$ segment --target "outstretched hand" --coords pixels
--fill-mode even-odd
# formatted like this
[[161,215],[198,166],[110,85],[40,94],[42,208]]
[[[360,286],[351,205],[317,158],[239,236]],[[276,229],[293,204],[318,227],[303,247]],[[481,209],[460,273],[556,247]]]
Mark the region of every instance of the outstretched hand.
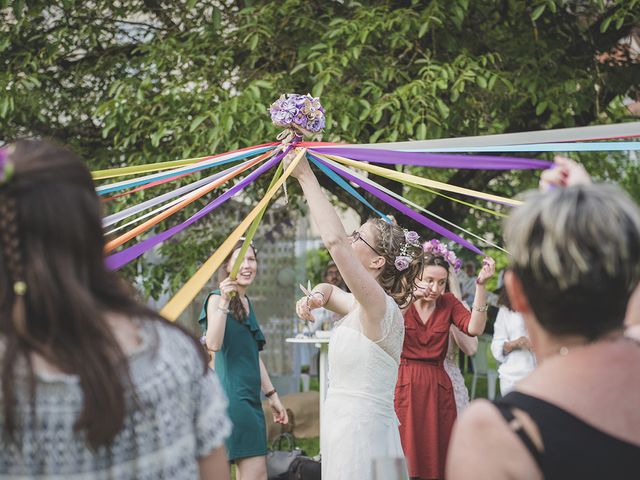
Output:
[[565,187],[582,184],[591,184],[591,178],[585,169],[582,165],[569,158],[561,156],[555,156],[554,161],[554,166],[542,172],[540,179],[539,186],[541,190],[547,190],[558,187]]
[[479,285],[485,285],[486,281],[494,275],[495,271],[495,261],[490,257],[485,257],[483,261],[483,266],[478,275],[476,282]]
[[[313,174],[305,154],[303,156],[298,163],[294,169],[291,175],[295,178],[299,179],[304,176],[309,174]],[[290,151],[282,160],[285,170],[292,162],[300,152],[300,149],[296,148]]]

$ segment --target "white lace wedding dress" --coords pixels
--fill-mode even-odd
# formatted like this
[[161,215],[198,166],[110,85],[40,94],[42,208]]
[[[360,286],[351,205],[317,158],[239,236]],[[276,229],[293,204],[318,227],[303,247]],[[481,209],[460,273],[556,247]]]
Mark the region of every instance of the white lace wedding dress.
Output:
[[373,480],[373,463],[375,459],[404,458],[398,427],[398,422],[394,409],[394,395],[404,335],[404,324],[402,314],[393,299],[387,296],[381,340],[374,342],[361,333],[360,306],[345,316],[334,331],[329,344],[329,386],[324,406],[323,421],[321,433],[322,478],[329,480]]

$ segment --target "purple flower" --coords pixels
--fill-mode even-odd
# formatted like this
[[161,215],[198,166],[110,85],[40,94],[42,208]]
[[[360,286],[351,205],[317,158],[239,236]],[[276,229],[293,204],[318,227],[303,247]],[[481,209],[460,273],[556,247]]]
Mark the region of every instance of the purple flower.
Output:
[[324,117],[317,118],[317,117],[310,120],[307,124],[307,130],[308,130],[314,133],[319,132],[324,126]]
[[396,256],[394,263],[395,266],[398,271],[402,271],[406,270],[409,266],[411,261],[411,258],[407,256]]
[[418,244],[419,238],[419,236],[417,232],[413,231],[405,231],[405,237],[406,243],[413,245]]
[[273,122],[279,125],[284,126],[288,125],[293,119],[292,115],[288,112],[284,110],[279,110],[272,115],[272,118]]
[[282,108],[286,110],[292,111],[292,110],[296,109],[296,103],[295,98],[289,98],[282,103]]
[[299,113],[294,117],[293,121],[294,123],[302,128],[306,128],[308,123],[307,118],[304,114],[300,113]]
[[292,93],[283,95],[271,105],[270,110],[271,119],[275,125],[286,127],[296,127],[312,133],[320,132],[325,126],[324,110],[320,103],[319,98],[314,98],[310,94],[302,95]]
[[455,271],[459,271],[462,265],[462,261],[459,259],[457,259],[454,266]]

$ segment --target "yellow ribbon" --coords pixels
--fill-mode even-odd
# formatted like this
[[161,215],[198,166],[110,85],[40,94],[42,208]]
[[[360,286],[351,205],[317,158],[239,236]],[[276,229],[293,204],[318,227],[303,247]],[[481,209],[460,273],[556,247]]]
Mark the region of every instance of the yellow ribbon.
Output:
[[440,196],[447,199],[461,204],[469,207],[475,209],[491,214],[498,217],[507,217],[507,215],[484,207],[479,205],[470,203],[444,194],[420,185],[409,184],[409,187],[419,189],[435,195]]
[[100,180],[122,176],[146,173],[156,171],[160,171],[182,166],[192,164],[210,157],[208,155],[203,157],[193,158],[149,164],[132,166],[110,169],[93,171],[92,176],[94,180]]
[[395,181],[433,188],[475,197],[485,200],[506,204],[512,206],[516,206],[523,203],[520,201],[506,198],[444,183],[424,178],[398,171],[369,164],[362,161],[355,161],[342,157],[333,155],[325,154],[325,156],[340,163],[378,175]]
[[[259,224],[266,210],[268,205],[265,205],[263,209],[258,214],[249,228],[242,246],[230,272],[230,279],[236,280],[241,264],[257,230]],[[281,175],[282,173],[282,162],[280,162],[267,190],[267,191],[271,189]]]
[[159,313],[171,321],[175,321],[203,287],[219,267],[253,221],[268,204],[277,191],[289,176],[300,160],[306,153],[306,149],[296,149],[297,153],[295,157],[284,173],[268,191],[256,206],[203,265],[168,302]]

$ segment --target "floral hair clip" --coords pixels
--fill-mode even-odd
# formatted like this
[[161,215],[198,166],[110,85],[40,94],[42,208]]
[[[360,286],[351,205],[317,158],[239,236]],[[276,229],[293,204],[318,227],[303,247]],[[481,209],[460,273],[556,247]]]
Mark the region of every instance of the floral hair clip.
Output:
[[400,251],[400,255],[395,257],[394,265],[398,271],[404,271],[409,267],[411,262],[414,257],[411,254],[411,247],[416,247],[420,248],[420,238],[417,232],[404,229],[405,242],[403,244]]
[[462,263],[457,257],[453,251],[448,249],[445,244],[435,239],[431,239],[433,240],[428,241],[423,244],[423,250],[425,253],[429,253],[433,255],[442,256],[450,265],[456,272],[460,270]]
[[9,182],[13,176],[14,171],[14,167],[13,163],[9,159],[9,148],[0,148],[0,186]]

